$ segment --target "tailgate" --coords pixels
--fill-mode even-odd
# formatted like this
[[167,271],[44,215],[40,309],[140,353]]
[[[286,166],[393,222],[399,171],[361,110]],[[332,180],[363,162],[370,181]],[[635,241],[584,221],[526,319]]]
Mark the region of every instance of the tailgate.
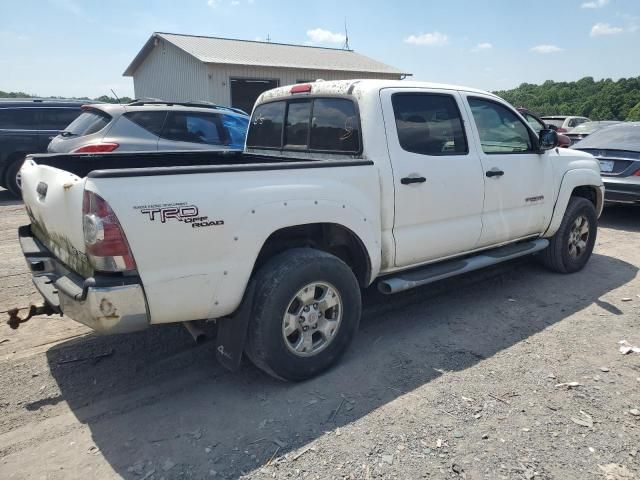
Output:
[[21,169],[21,184],[24,203],[31,222],[31,228],[33,233],[58,259],[72,270],[85,277],[92,276],[93,270],[89,263],[85,254],[82,214],[84,180],[73,173],[46,165],[39,165],[32,160],[28,158]]

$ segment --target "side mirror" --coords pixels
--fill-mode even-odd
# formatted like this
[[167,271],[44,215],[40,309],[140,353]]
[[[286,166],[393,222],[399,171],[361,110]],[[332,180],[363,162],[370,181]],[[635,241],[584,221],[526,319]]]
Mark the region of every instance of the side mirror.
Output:
[[543,152],[557,147],[559,142],[557,132],[551,129],[544,129],[539,132],[539,151]]

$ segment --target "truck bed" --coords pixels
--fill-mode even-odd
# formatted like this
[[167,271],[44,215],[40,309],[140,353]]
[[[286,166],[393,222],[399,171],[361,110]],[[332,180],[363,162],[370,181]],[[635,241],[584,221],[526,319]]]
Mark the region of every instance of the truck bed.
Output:
[[167,175],[240,171],[273,170],[282,169],[369,165],[371,161],[347,157],[343,160],[337,160],[298,158],[273,155],[263,155],[229,150],[231,151],[182,151],[160,152],[129,152],[94,154],[50,154],[32,155],[31,157],[38,165],[46,165],[75,174],[80,177],[103,178]]

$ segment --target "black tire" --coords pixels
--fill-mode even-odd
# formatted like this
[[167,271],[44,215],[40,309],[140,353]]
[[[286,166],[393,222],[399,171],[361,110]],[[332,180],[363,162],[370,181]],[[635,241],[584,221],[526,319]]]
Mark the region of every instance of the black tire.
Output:
[[14,196],[18,198],[22,198],[21,190],[17,182],[16,178],[17,174],[21,167],[24,162],[25,158],[21,157],[12,161],[11,161],[5,171],[4,184],[9,192]]
[[[344,354],[358,329],[361,312],[361,295],[357,280],[351,269],[340,259],[330,254],[309,248],[295,248],[280,254],[269,260],[258,272],[255,279],[256,288],[252,318],[249,323],[245,351],[252,362],[265,372],[277,378],[290,381],[301,381],[317,375],[331,366]],[[284,316],[287,311],[296,311],[296,305],[290,303],[295,300],[297,294],[310,284],[323,282],[333,288],[341,302],[341,319],[331,338],[322,350],[302,356],[291,351],[288,341],[283,330]],[[310,331],[314,338],[325,339],[320,330]],[[295,314],[297,329],[304,328],[298,319]],[[334,314],[330,308],[325,316]],[[320,287],[315,292],[323,293]],[[316,324],[322,320],[315,318]],[[299,335],[306,335],[300,330]]]
[[[571,197],[559,229],[550,240],[550,246],[541,253],[541,258],[545,266],[552,271],[560,273],[573,273],[582,269],[590,258],[594,247],[597,233],[597,217],[595,208],[592,202],[582,197]],[[570,252],[570,240],[575,222],[581,217],[587,220],[587,226],[588,236],[585,241],[585,247],[574,251],[579,254],[573,256]]]

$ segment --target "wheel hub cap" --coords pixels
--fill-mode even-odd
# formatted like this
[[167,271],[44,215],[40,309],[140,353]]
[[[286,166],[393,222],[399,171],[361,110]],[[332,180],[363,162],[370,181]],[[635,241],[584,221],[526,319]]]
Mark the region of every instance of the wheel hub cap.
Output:
[[297,292],[291,300],[283,319],[282,328],[283,336],[288,349],[297,356],[312,356],[325,349],[335,337],[341,322],[343,308],[341,298],[337,290],[332,285],[325,282],[315,282],[305,286]]
[[569,234],[568,244],[569,254],[572,258],[579,258],[585,253],[589,237],[589,233],[590,227],[588,219],[584,216],[579,216],[572,225]]

